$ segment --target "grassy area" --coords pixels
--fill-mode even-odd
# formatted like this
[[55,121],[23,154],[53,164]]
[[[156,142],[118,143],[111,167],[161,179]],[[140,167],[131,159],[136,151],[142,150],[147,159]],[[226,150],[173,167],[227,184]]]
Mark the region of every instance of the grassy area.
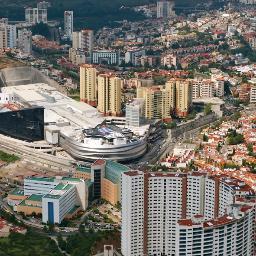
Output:
[[99,251],[103,251],[103,248],[104,244],[113,244],[115,248],[120,248],[120,233],[117,231],[103,231],[93,232],[93,230],[88,233],[81,230],[81,232],[77,234],[69,236],[66,241],[60,236],[58,238],[58,242],[61,249],[67,252],[72,256],[87,256],[94,255]]
[[0,150],[0,160],[5,161],[3,162],[11,163],[16,161],[20,159],[19,157],[13,154],[9,154],[4,152]]
[[24,234],[11,233],[9,237],[7,238],[0,238],[0,256],[33,256],[64,256],[59,251],[57,247],[55,242],[49,238],[40,234],[32,232],[33,231],[28,231],[27,234],[23,235]]

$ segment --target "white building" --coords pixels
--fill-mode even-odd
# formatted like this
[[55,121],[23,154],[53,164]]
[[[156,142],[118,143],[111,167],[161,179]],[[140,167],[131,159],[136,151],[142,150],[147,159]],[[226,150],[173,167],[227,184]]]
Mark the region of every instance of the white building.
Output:
[[31,8],[30,7],[25,9],[25,21],[29,24],[34,24],[41,23],[46,23],[48,22],[47,13],[47,9]]
[[59,183],[55,178],[37,177],[28,177],[24,179],[24,195],[26,196],[34,194],[39,195],[44,195],[48,193]]
[[221,98],[222,97],[224,96],[224,80],[218,79],[214,80],[216,79],[195,79],[193,80],[192,81],[192,99],[203,98],[211,98],[216,96]]
[[250,91],[250,103],[256,103],[256,85],[252,85]]
[[176,55],[170,54],[168,54],[161,57],[161,65],[169,67],[175,66],[174,67],[178,66],[177,65],[177,59]]
[[[241,207],[245,204],[244,212],[241,216],[234,211],[229,210],[233,205],[237,189],[245,190],[248,194],[253,193],[249,187],[234,179],[230,180],[225,178],[213,178],[201,173],[148,173],[140,171],[131,171],[122,174],[122,224],[121,249],[124,256],[142,255],[153,256],[170,255],[195,256],[204,255],[204,246],[207,240],[202,237],[202,233],[207,233],[208,229],[217,230],[212,233],[214,244],[212,248],[214,254],[208,255],[247,255],[253,256],[253,242],[252,238],[255,225],[255,203],[242,203],[236,202]],[[219,243],[216,239],[223,240],[218,235],[217,231],[223,229],[229,230],[233,233],[231,238],[241,238],[232,240],[232,253],[226,248],[223,252],[223,244]],[[200,217],[200,232],[195,228],[195,232],[198,237],[191,238],[189,230],[185,235],[184,227],[185,223],[190,230],[194,219]],[[248,229],[245,233],[240,229],[228,229],[231,224],[239,225],[242,221],[244,226],[248,225]],[[180,236],[188,238],[184,241],[180,241]],[[223,217],[226,221],[222,222]]]
[[4,93],[0,93],[0,104],[7,104],[13,102],[15,99],[13,95],[8,94]]
[[93,51],[92,56],[92,63],[95,64],[107,64],[109,65],[114,64],[119,64],[119,53],[117,51],[109,50],[96,50],[98,51]]
[[1,19],[0,22],[0,49],[9,48],[15,48],[16,46],[17,37],[17,33],[16,26],[14,25],[9,25],[8,23],[8,19]]
[[132,49],[128,50],[125,54],[125,63],[130,63],[136,66],[139,62],[139,58],[143,56],[145,56],[146,53],[144,49],[136,48],[137,49]]
[[64,36],[69,39],[72,40],[73,28],[73,11],[65,11],[64,14]]
[[67,213],[71,211],[75,207],[81,207],[82,211],[86,209],[88,205],[88,191],[86,188],[84,180],[79,179],[75,178],[63,177],[29,177],[24,180],[24,196],[37,195],[43,195],[42,200],[42,221],[45,223],[49,222],[52,223],[59,223],[63,220]]
[[132,126],[137,127],[141,126],[143,117],[144,103],[144,99],[137,99],[139,98],[135,99],[130,103],[126,104],[126,122],[127,126]]
[[74,185],[70,184],[64,184],[60,183],[52,190],[47,194],[43,196],[42,201],[42,222],[45,223],[50,223],[54,224],[57,223],[61,223],[67,213],[77,206],[79,206],[79,203],[77,201],[76,191],[76,187]]
[[174,1],[170,0],[162,0],[157,2],[157,18],[168,18],[173,15],[175,14],[173,10],[175,4]]
[[18,34],[17,47],[24,53],[31,54],[32,50],[32,32],[30,30],[24,29],[20,29],[19,31],[18,29]]

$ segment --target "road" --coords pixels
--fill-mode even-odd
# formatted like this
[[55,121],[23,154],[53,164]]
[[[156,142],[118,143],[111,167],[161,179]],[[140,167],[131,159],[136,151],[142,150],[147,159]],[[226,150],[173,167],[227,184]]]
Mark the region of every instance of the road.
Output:
[[28,147],[17,141],[16,141],[9,137],[2,135],[0,135],[0,148],[1,148],[9,153],[18,155],[20,157],[24,159],[25,161],[33,163],[39,163],[50,168],[54,171],[55,170],[58,172],[62,171],[65,173],[69,172],[72,167],[73,162],[69,160],[64,158],[60,158],[50,154],[48,154],[36,149]]

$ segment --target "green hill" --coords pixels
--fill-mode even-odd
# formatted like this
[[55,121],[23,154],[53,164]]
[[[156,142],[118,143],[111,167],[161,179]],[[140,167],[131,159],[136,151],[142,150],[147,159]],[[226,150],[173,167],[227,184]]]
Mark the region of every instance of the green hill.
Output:
[[[131,9],[124,8],[120,10],[120,6],[126,6],[128,7],[150,3],[154,3],[158,0],[48,0],[53,5],[49,10],[49,19],[62,19],[64,10],[73,10],[75,18],[75,25],[79,27],[86,27],[84,26],[95,28],[99,27],[103,25],[111,25],[113,21],[125,19],[131,20],[135,20],[142,19],[142,15],[134,13]],[[24,20],[24,7],[29,6],[36,6],[36,3],[40,0],[0,0],[1,7],[0,12],[0,17],[7,17],[11,20]],[[201,1],[203,0],[176,0],[176,5],[186,6],[191,4],[195,5],[195,2]]]

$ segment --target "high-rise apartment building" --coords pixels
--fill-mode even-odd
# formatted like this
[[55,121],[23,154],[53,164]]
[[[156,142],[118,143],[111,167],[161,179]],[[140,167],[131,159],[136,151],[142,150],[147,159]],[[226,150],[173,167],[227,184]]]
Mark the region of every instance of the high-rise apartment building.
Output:
[[175,82],[176,100],[176,104],[175,111],[177,116],[182,117],[186,117],[188,114],[191,108],[192,104],[192,85],[190,80],[186,79],[176,79]]
[[222,177],[211,177],[201,173],[151,173],[139,171],[130,171],[122,174],[122,191],[121,195],[122,205],[122,224],[121,247],[123,256],[159,256],[163,255],[172,256],[193,256],[212,255],[216,256],[223,255],[231,256],[236,255],[244,255],[253,256],[253,241],[255,225],[255,201],[242,198],[241,191],[243,191],[243,196],[253,193],[251,188],[238,180]]
[[29,30],[25,29],[21,29],[19,30],[18,31],[18,38],[17,45],[20,50],[24,53],[30,54],[32,51],[32,32]]
[[16,47],[17,41],[17,33],[16,26],[14,25],[9,25],[8,23],[8,19],[1,19],[0,22],[0,49],[7,48],[12,48]]
[[87,29],[83,30],[81,30],[81,48],[90,53],[92,52],[94,44],[94,34],[93,30]]
[[72,40],[73,28],[73,11],[65,11],[64,14],[64,36],[69,39]]
[[89,104],[93,106],[97,106],[97,80],[96,82],[97,76],[97,71],[95,67],[91,65],[90,65],[85,64],[80,67],[80,100]]
[[190,109],[192,104],[192,86],[190,80],[180,79],[172,79],[167,82],[165,86],[141,87],[137,88],[137,98],[141,98],[145,99],[145,109],[144,116],[149,119],[164,119],[169,118],[173,113],[180,117],[184,117],[188,115]]
[[73,49],[77,49],[81,48],[81,32],[77,31],[75,32],[73,32],[72,35],[72,47]]
[[2,25],[2,27],[0,24],[0,49],[4,49],[7,48],[7,33],[6,26]]
[[37,8],[40,9],[48,9],[46,8],[50,7],[51,4],[49,2],[45,1],[42,1],[37,3]]
[[47,9],[32,8],[30,7],[25,9],[25,19],[27,23],[32,25],[43,22],[41,23],[47,23],[48,21],[48,17],[47,19],[48,14],[47,13]]
[[144,99],[140,99],[134,98],[131,103],[126,104],[126,122],[127,126],[139,127],[143,123],[144,117]]
[[72,48],[74,48],[75,49],[80,48],[87,52],[91,53],[93,49],[94,45],[94,34],[93,30],[85,29],[84,30],[73,32],[72,33],[72,42],[73,40]]
[[137,88],[137,98],[143,98],[145,101],[144,114],[145,118],[152,119],[165,119],[170,117],[175,105],[175,90],[174,86],[173,86],[169,84],[165,88],[161,86],[147,87],[141,87]]
[[157,2],[157,18],[168,18],[173,15],[174,15],[174,13],[173,9],[175,4],[173,0],[162,0]]
[[111,74],[102,74],[98,76],[98,110],[106,115],[120,116],[121,112],[121,89],[123,86],[123,80]]

